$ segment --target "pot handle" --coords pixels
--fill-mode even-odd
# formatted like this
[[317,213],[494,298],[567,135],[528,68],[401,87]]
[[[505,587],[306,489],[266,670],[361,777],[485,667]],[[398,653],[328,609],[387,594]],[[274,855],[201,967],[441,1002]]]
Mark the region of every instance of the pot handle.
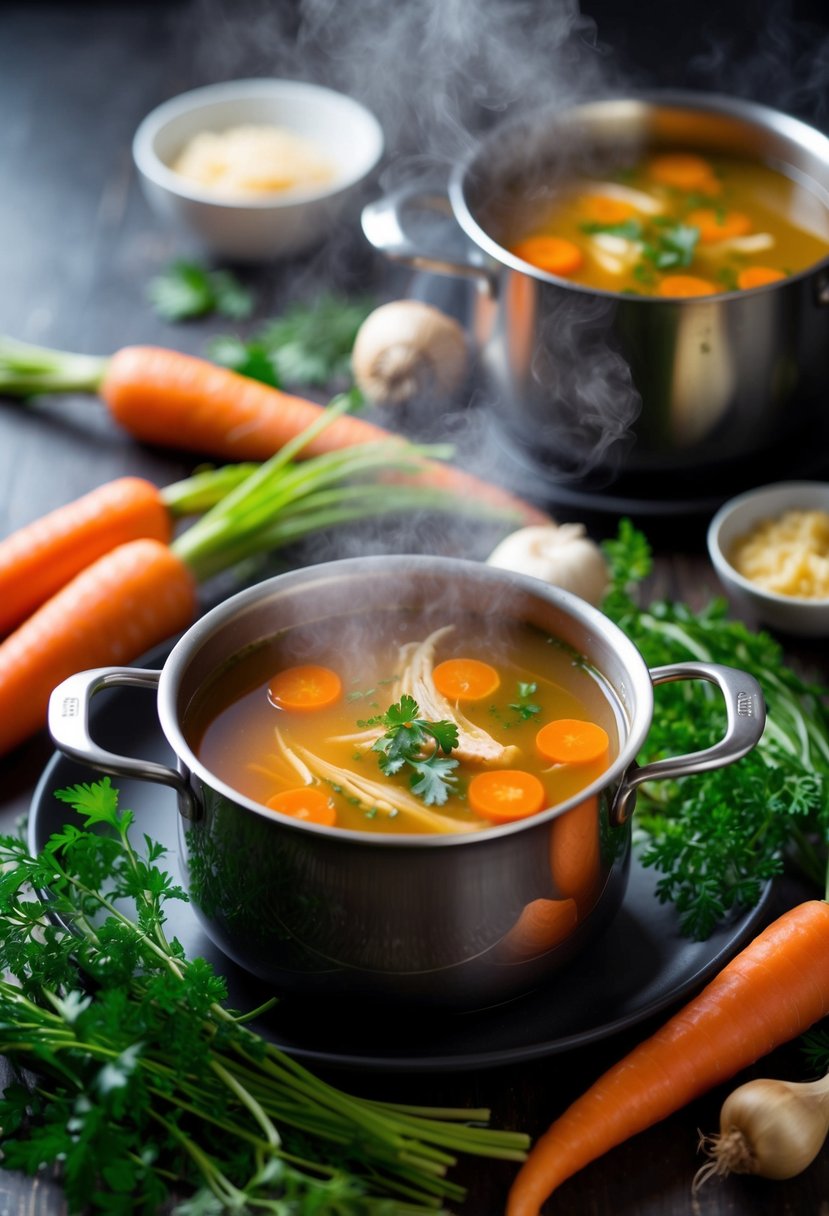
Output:
[[681,756],[667,758],[640,766],[634,763],[624,776],[614,798],[610,811],[611,822],[614,826],[624,823],[633,811],[637,786],[647,780],[677,778],[725,766],[743,757],[760,741],[765,725],[765,704],[761,687],[753,677],[741,671],[719,664],[690,661],[651,669],[653,685],[685,679],[701,678],[717,685],[724,696],[727,719],[726,731],[722,738],[711,747]]
[[425,191],[422,187],[406,186],[366,205],[361,216],[363,232],[374,248],[393,260],[420,270],[472,279],[486,295],[495,297],[497,289],[497,276],[479,263],[454,258],[441,254],[424,252],[406,232],[402,215],[406,208],[439,212],[457,227],[448,197],[445,193]]
[[199,809],[194,794],[184,776],[174,768],[152,761],[118,755],[96,744],[91,735],[89,724],[89,706],[94,694],[105,688],[124,686],[157,689],[161,670],[126,667],[122,668],[108,667],[79,672],[62,681],[51,693],[48,710],[48,729],[57,748],[69,757],[104,773],[158,782],[171,787],[177,792],[180,813],[187,819],[197,819]]

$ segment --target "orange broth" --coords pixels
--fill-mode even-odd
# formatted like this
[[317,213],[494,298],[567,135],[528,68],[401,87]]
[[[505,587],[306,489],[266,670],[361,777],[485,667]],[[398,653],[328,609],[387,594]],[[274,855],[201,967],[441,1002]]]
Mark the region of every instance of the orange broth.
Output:
[[[387,777],[380,768],[380,755],[372,746],[386,726],[366,726],[399,699],[400,683],[414,652],[416,665],[425,651],[416,649],[436,627],[412,612],[389,610],[365,618],[343,617],[291,629],[249,651],[216,675],[200,693],[185,716],[184,730],[195,752],[210,771],[232,788],[263,805],[274,799],[273,814],[295,813],[296,789],[314,789],[312,819],[323,792],[328,810],[314,821],[354,831],[405,833],[479,831],[508,820],[483,817],[470,807],[469,785],[478,774],[517,771],[543,786],[542,810],[571,798],[601,775],[617,752],[619,735],[615,700],[600,676],[573,650],[532,627],[474,616],[462,617],[438,636],[429,668],[453,659],[472,659],[495,670],[499,686],[474,700],[454,702],[473,729],[483,731],[504,754],[483,761],[474,755],[459,758],[444,804],[429,805],[410,790],[411,769]],[[536,745],[536,735],[547,723],[560,719],[591,722],[607,733],[606,752],[581,763],[552,763]],[[317,708],[285,709],[274,703],[274,690],[286,686],[284,673],[312,666],[336,673],[342,685],[342,696]],[[310,769],[311,781],[304,780],[288,756]],[[381,791],[381,796],[366,795],[363,783]],[[421,708],[420,718],[438,720]],[[440,759],[458,759],[455,751]]]
[[676,297],[755,289],[785,278],[819,262],[829,254],[829,212],[816,195],[787,176],[759,162],[676,151],[655,154],[602,180],[585,178],[561,190],[533,230],[514,234],[506,243],[510,251],[536,267],[585,286],[611,292]]

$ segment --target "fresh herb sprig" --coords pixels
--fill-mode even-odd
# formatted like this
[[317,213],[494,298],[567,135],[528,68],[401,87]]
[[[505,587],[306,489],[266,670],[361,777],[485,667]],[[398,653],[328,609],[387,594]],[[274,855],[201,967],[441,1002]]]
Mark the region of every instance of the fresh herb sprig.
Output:
[[445,721],[431,722],[419,716],[420,709],[416,700],[408,693],[381,714],[358,722],[361,728],[384,726],[385,732],[373,745],[373,750],[379,753],[379,767],[386,776],[395,775],[405,768],[410,770],[409,784],[413,793],[422,798],[426,805],[444,805],[457,779],[453,771],[457,768],[457,760],[445,759],[458,744],[458,728],[454,722]]
[[487,1121],[486,1110],[431,1110],[358,1098],[323,1082],[244,1024],[267,1007],[242,1015],[225,1008],[225,983],[204,959],[189,959],[165,930],[165,907],[187,896],[165,868],[165,849],[145,837],[143,852],[131,843],[132,812],[119,808],[117,792],[107,778],[58,793],[81,817],[51,838],[38,858],[17,837],[0,837],[0,1051],[25,1072],[0,1100],[3,1167],[36,1173],[46,1165],[58,1165],[70,1212],[157,1213],[174,1195],[187,1196],[177,1213],[266,1212],[279,1216],[417,1216],[463,1198],[463,1189],[445,1176],[460,1152],[520,1161],[526,1153],[527,1136],[470,1125]]
[[194,262],[177,259],[149,282],[148,297],[158,315],[166,320],[176,322],[203,317],[215,313],[230,319],[244,319],[251,315],[254,305],[253,294],[242,285],[232,271],[208,269]]
[[324,293],[309,301],[297,301],[289,305],[280,316],[264,323],[247,339],[224,335],[209,341],[207,351],[211,358],[226,367],[275,386],[328,386],[338,382],[351,383],[351,354],[359,328],[374,306],[374,301],[364,297],[346,298],[333,293]]
[[[766,881],[781,872],[785,859],[791,859],[822,894],[825,890],[829,829],[829,715],[825,689],[806,681],[784,663],[781,647],[768,633],[751,630],[740,621],[729,619],[726,601],[719,597],[701,608],[659,601],[640,607],[634,588],[650,572],[651,556],[646,539],[627,521],[622,521],[616,539],[604,543],[613,581],[602,608],[636,644],[650,667],[691,659],[737,666],[756,676],[764,690],[768,719],[760,744],[738,763],[676,782],[652,782],[641,787],[634,820],[643,838],[643,862],[662,872],[656,888],[660,899],[676,904],[684,931],[703,939],[734,908],[755,904]],[[724,731],[724,710],[708,685],[701,682],[676,682],[655,688],[656,709],[642,760],[691,752],[712,744]]]

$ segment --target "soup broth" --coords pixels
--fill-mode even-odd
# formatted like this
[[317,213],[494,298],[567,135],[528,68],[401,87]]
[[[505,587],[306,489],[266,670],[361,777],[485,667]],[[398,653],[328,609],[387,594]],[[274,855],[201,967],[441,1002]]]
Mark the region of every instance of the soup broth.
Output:
[[614,700],[598,674],[570,648],[530,626],[472,616],[438,624],[412,612],[390,610],[367,617],[341,617],[286,631],[238,658],[203,689],[185,716],[185,734],[204,765],[227,785],[275,812],[353,831],[400,833],[474,832],[525,817],[569,799],[597,779],[617,753],[619,734]]
[[603,179],[586,177],[560,191],[530,232],[514,233],[505,243],[519,258],[544,271],[599,290],[671,297],[700,296],[766,286],[812,266],[829,255],[829,212],[817,196],[780,172],[758,162],[672,151],[656,153]]

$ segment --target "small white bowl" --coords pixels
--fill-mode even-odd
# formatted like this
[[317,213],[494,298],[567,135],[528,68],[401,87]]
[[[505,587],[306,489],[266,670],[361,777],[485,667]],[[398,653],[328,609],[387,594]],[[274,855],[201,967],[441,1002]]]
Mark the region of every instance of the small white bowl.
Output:
[[[325,237],[357,185],[376,167],[384,148],[383,130],[374,115],[353,98],[321,86],[303,82],[271,79],[253,79],[226,82],[195,89],[161,104],[142,121],[133,139],[133,156],[147,200],[158,214],[195,238],[212,253],[238,260],[273,259],[305,251]],[[224,198],[187,180],[170,167],[187,142],[201,131],[219,131],[249,123],[275,125],[310,141],[335,168],[331,182],[309,189],[293,189],[247,200]]]
[[766,624],[789,634],[812,637],[829,635],[829,599],[814,599],[784,595],[767,590],[739,574],[729,561],[728,556],[737,540],[763,520],[777,518],[788,510],[821,510],[829,512],[829,482],[813,481],[792,481],[773,484],[748,491],[728,501],[716,512],[708,528],[707,541],[710,557],[720,581],[735,603]]

